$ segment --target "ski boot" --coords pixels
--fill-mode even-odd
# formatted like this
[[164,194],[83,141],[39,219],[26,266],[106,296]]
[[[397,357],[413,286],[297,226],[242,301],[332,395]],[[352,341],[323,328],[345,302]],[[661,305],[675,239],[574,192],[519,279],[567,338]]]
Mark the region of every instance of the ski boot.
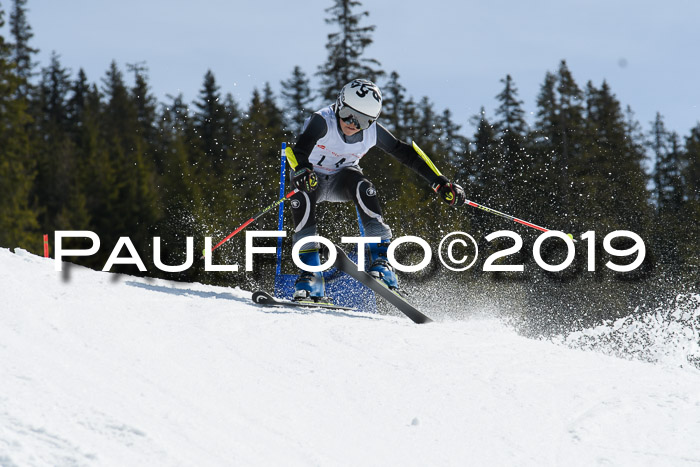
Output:
[[[310,272],[302,270],[295,283],[295,290],[293,296],[293,300],[302,300],[325,301],[325,286],[322,272]],[[311,250],[305,250],[300,252],[299,257],[303,263],[309,266],[316,266],[321,265],[318,248]]]
[[389,264],[387,256],[387,250],[391,240],[387,239],[379,243],[369,243],[371,265],[369,269],[369,274],[378,279],[380,279],[391,289],[398,289],[399,287],[397,277],[392,266]]

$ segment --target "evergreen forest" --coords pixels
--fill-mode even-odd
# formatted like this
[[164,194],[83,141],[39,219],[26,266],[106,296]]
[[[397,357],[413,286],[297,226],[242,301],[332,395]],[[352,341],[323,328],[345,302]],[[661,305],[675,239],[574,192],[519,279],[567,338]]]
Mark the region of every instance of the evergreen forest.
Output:
[[[442,204],[423,180],[375,147],[360,164],[379,189],[386,219],[396,237],[415,234],[436,248],[445,234],[460,229],[478,240],[480,262],[470,270],[455,274],[442,268],[435,258],[426,272],[399,275],[408,290],[420,288],[423,282],[439,285],[436,301],[449,306],[449,297],[472,302],[497,297],[538,333],[550,324],[567,325],[621,316],[697,287],[700,282],[700,121],[684,135],[668,130],[660,113],[652,123],[640,124],[606,82],[582,82],[572,75],[564,58],[543,74],[535,109],[525,109],[512,76],[503,76],[497,107],[474,116],[468,128],[456,123],[450,109],[437,109],[429,97],[412,96],[396,71],[383,70],[380,60],[365,56],[374,30],[360,1],[332,0],[324,13],[336,32],[327,35],[327,60],[312,71],[295,67],[282,83],[264,83],[244,102],[236,101],[210,70],[205,70],[197,98],[189,103],[179,94],[159,103],[150,90],[147,63],[111,64],[99,82],[89,82],[83,69],[73,72],[62,66],[59,53],[53,53],[48,63],[37,63],[27,16],[28,0],[0,1],[0,28],[9,33],[0,39],[0,246],[43,254],[43,235],[60,230],[86,230],[98,233],[102,245],[98,254],[69,261],[101,270],[120,237],[129,236],[148,269],[145,273],[130,265],[116,265],[112,271],[244,288],[269,287],[275,259],[261,256],[254,271],[245,272],[244,234],[237,236],[213,253],[214,264],[240,264],[240,272],[205,272],[200,256],[207,236],[218,242],[255,213],[279,198],[280,143],[292,144],[310,113],[334,101],[339,89],[354,77],[374,80],[383,91],[384,105],[380,122],[403,141],[415,141],[444,173],[463,185],[469,199],[539,225],[573,234],[577,240],[575,262],[563,272],[546,272],[536,265],[532,251],[539,232],[471,207],[454,209]],[[605,266],[606,261],[629,263],[632,259],[613,258],[604,251],[603,236],[615,230],[632,230],[644,239],[647,258],[633,273],[618,273]],[[333,241],[358,233],[354,206],[326,203],[320,211],[320,233]],[[523,237],[525,246],[495,263],[524,265],[525,272],[484,272],[480,266],[487,256],[514,244],[505,236],[489,242],[484,237],[498,230],[513,230]],[[161,238],[161,262],[172,265],[184,264],[186,237],[194,237],[195,264],[182,273],[163,273],[153,265],[153,237]],[[551,264],[561,263],[567,252],[563,241],[548,240],[541,254]],[[250,229],[277,230],[276,214],[262,216]],[[590,248],[595,248],[595,271],[588,270]],[[631,242],[619,238],[616,249],[630,248]],[[286,265],[291,266],[289,241],[285,242]],[[580,239],[588,230],[597,232],[593,240]],[[73,240],[66,247],[84,247],[84,242]],[[534,111],[534,123],[528,124],[524,115]],[[289,216],[285,225],[292,236]]]

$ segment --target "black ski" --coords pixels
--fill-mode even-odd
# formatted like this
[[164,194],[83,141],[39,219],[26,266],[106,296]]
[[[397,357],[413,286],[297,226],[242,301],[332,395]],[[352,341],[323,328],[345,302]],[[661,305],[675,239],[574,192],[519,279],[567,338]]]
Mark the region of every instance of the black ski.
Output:
[[271,306],[275,306],[311,308],[319,308],[332,310],[353,311],[357,311],[353,308],[340,306],[325,302],[317,302],[310,300],[295,301],[277,298],[264,291],[257,291],[253,293],[252,298],[253,302],[260,305]]
[[402,296],[398,292],[387,287],[384,282],[375,278],[365,271],[359,271],[357,264],[352,261],[347,255],[343,249],[336,245],[337,257],[334,267],[347,274],[369,288],[388,301],[417,324],[431,322],[432,320],[419,311]]

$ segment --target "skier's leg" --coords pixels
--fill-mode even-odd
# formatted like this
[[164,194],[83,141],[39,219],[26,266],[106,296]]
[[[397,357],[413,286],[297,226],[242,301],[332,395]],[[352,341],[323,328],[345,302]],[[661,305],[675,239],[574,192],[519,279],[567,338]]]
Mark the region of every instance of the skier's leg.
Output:
[[390,241],[392,234],[391,229],[383,220],[381,207],[378,199],[376,187],[359,171],[350,169],[346,169],[340,175],[342,178],[339,184],[342,184],[345,196],[347,200],[352,200],[356,205],[366,236],[376,236]]
[[[295,229],[293,236],[293,242],[303,241],[304,238],[316,235],[317,230],[315,214],[318,195],[318,191],[308,193],[300,191],[291,197],[290,203],[293,221]],[[310,243],[303,246],[302,250],[313,248],[318,248],[318,244]]]
[[379,237],[383,240],[378,243],[369,244],[370,254],[370,267],[368,272],[374,276],[383,280],[389,288],[398,289],[398,283],[396,275],[387,258],[387,251],[392,235],[391,228],[384,222],[375,186],[359,172],[353,171],[350,173],[344,173],[346,193],[355,203],[365,230],[365,235]]
[[[316,226],[315,211],[318,193],[316,190],[310,193],[300,192],[291,197],[292,216],[296,231],[293,235],[293,242],[304,241],[303,239],[310,236],[316,235]],[[301,270],[295,284],[294,299],[316,298],[325,297],[324,281],[322,272],[309,272]],[[303,244],[300,253],[300,260],[310,266],[320,265],[318,243],[310,243]]]

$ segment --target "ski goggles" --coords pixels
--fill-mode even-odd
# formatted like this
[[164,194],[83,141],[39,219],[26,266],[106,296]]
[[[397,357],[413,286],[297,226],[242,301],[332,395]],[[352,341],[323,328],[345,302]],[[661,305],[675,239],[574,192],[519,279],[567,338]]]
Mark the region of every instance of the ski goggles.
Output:
[[368,128],[376,119],[376,117],[371,117],[367,115],[357,111],[349,106],[345,105],[338,111],[338,115],[341,120],[347,124],[352,125],[359,130],[364,130]]

